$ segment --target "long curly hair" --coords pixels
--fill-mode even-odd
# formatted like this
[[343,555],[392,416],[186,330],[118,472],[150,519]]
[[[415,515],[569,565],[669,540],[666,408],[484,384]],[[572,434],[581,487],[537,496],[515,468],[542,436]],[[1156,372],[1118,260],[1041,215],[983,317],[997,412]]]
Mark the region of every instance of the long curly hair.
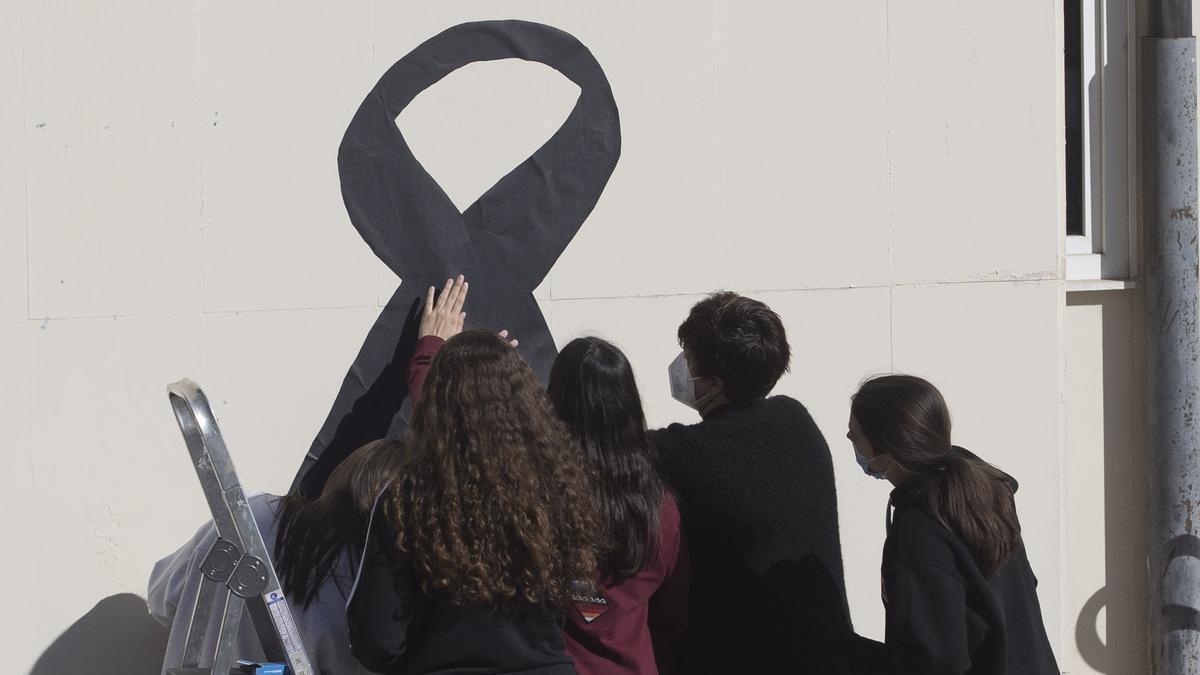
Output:
[[514,600],[565,607],[573,591],[590,584],[595,574],[594,534],[598,529],[589,474],[581,453],[554,412],[531,368],[503,339],[487,331],[472,330],[449,339],[433,360],[427,375],[421,400],[416,404],[408,439],[409,455],[403,469],[385,495],[384,510],[397,531],[397,548],[411,562],[426,592],[444,594],[459,605]]

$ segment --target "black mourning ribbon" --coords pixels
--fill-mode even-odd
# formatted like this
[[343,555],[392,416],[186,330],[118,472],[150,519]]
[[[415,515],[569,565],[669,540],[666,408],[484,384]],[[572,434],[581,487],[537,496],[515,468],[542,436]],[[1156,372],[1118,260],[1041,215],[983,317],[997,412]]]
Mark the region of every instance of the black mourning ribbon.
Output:
[[[508,329],[520,340],[520,351],[544,383],[558,351],[533,294],[597,203],[619,158],[621,141],[618,111],[605,73],[588,49],[570,34],[543,24],[512,20],[465,23],[451,28],[426,41],[394,64],[370,91],[355,114],[339,146],[338,162],[343,198],[352,223],[377,256],[403,280],[372,327],[294,481],[290,492],[316,496],[336,465],[362,444],[384,437],[401,438],[408,424],[399,412],[407,394],[405,370],[416,343],[420,306],[426,289],[462,272],[471,283],[467,328]],[[555,69],[580,87],[580,96],[566,121],[537,151],[501,179],[462,213],[414,156],[394,120],[417,95],[453,71],[470,63],[509,58],[538,62]]]

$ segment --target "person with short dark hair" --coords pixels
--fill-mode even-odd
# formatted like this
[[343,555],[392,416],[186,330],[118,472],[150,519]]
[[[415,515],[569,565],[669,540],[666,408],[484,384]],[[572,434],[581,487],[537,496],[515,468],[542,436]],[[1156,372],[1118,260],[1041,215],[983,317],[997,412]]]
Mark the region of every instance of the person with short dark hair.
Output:
[[789,369],[791,351],[781,318],[763,302],[724,291],[698,302],[677,331],[682,351],[668,369],[673,397],[699,412],[703,420],[692,425],[674,424],[652,434],[666,477],[680,498],[684,530],[692,555],[691,618],[677,655],[682,673],[746,673],[811,672],[826,675],[845,672],[846,644],[853,636],[845,592],[833,468],[828,444],[804,405],[786,396],[768,396],[781,376]]
[[904,374],[868,379],[853,398],[847,436],[854,446],[857,461],[866,474],[894,485],[888,505],[888,525],[882,561],[882,588],[886,614],[885,643],[864,643],[855,672],[865,675],[953,674],[998,675],[1056,675],[1060,672],[1048,639],[1036,591],[1037,582],[1024,549],[1015,503],[1016,480],[964,448],[952,444],[950,412],[940,392],[929,381]]

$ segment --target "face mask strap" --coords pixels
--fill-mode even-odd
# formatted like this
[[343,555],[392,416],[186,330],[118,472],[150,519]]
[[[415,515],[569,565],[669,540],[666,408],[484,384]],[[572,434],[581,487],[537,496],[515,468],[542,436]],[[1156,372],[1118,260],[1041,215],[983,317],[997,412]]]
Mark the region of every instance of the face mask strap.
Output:
[[[695,406],[698,412],[701,410],[719,393],[712,389],[702,397],[697,397],[695,401]],[[693,378],[693,393],[694,391],[694,381],[702,378]]]
[[881,480],[888,477],[889,470],[877,471],[871,469],[871,463],[882,457],[891,457],[885,454],[880,454],[868,459],[855,448],[856,458],[860,467],[867,476]]

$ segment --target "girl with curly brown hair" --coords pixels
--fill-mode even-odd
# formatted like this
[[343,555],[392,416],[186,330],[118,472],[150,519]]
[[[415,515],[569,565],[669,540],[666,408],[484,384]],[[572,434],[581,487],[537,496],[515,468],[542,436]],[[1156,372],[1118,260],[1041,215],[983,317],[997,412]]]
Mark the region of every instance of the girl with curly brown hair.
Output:
[[461,297],[466,297],[462,278],[445,289],[436,315],[431,292],[421,330],[423,337],[451,336],[433,357],[416,398],[404,465],[374,504],[360,571],[347,608],[352,651],[362,664],[379,673],[521,673],[555,675],[576,673],[563,645],[563,613],[574,591],[592,580],[596,567],[592,537],[597,525],[586,470],[562,422],[558,420],[532,370],[505,339],[485,331],[462,331]]

